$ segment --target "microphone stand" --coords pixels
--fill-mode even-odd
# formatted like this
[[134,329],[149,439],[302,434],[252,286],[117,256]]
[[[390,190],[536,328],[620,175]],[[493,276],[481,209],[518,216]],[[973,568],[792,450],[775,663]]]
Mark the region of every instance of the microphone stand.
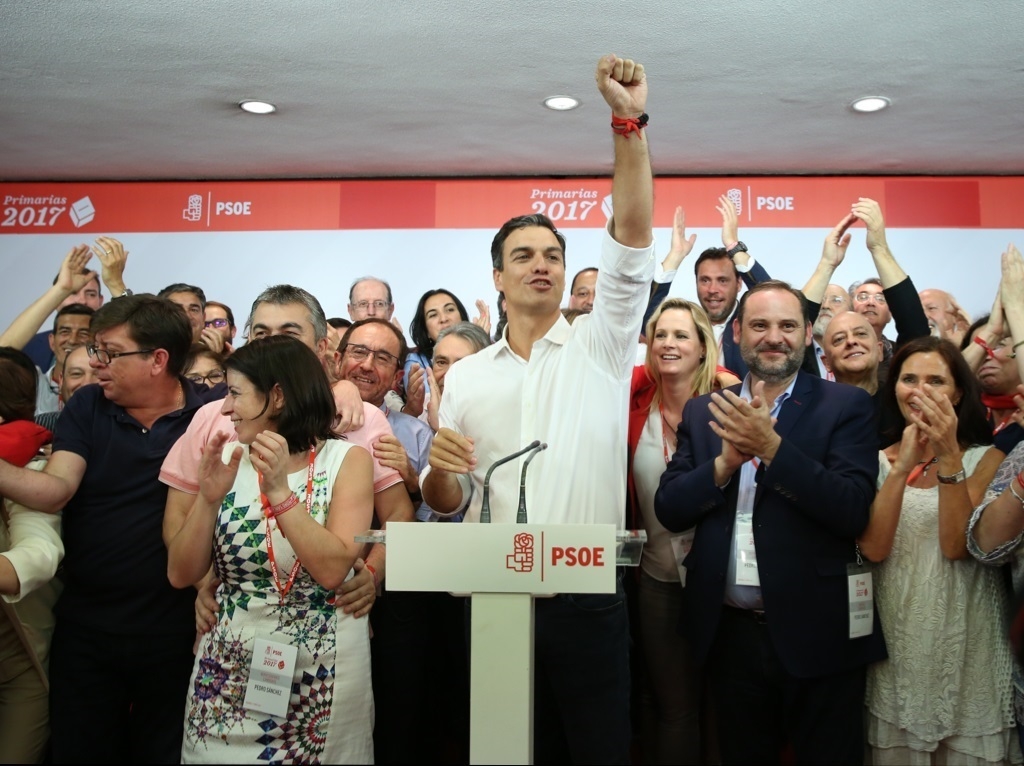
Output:
[[527,523],[527,514],[525,493],[526,481],[526,475],[529,464],[537,455],[548,447],[547,443],[540,443],[529,456],[526,460],[522,469],[521,478],[518,509],[516,523],[523,524]]
[[483,492],[480,516],[480,523],[491,523],[491,516],[489,504],[489,484],[491,475],[496,468],[520,456],[538,448],[542,442],[535,440],[524,448],[496,461],[488,470],[485,476],[483,487]]

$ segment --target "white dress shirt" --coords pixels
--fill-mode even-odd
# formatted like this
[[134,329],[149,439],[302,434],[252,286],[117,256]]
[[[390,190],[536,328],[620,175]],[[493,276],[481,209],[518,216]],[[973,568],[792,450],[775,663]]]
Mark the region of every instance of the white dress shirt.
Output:
[[[625,510],[628,395],[636,344],[654,270],[654,244],[638,250],[620,245],[606,231],[597,282],[597,299],[591,314],[578,317],[572,326],[562,316],[533,347],[528,361],[515,354],[505,338],[454,365],[447,375],[439,412],[439,424],[474,439],[477,466],[469,476],[459,476],[467,522],[479,522],[484,477],[490,465],[539,438],[549,446],[531,462],[527,478],[527,506],[530,523],[608,523],[623,528]],[[497,468],[490,482],[490,512],[494,523],[515,523],[523,458]]]

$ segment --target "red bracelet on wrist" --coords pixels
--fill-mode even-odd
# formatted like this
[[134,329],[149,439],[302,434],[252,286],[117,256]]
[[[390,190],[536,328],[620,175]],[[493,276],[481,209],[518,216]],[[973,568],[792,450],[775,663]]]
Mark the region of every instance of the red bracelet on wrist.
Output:
[[1016,480],[1023,491],[1024,489],[1024,478],[1022,478],[1022,473],[1018,473],[1017,477],[1016,475]]
[[374,582],[374,588],[376,592],[380,588],[378,576],[375,567],[366,562],[363,567],[368,570],[371,574]]
[[613,113],[611,125],[612,129],[615,134],[624,136],[628,138],[629,134],[634,132],[638,134],[646,127],[649,121],[649,115],[643,112],[638,118],[622,118],[616,117]]
[[272,518],[276,518],[296,506],[299,502],[297,495],[294,492],[280,504],[268,507],[268,513]]

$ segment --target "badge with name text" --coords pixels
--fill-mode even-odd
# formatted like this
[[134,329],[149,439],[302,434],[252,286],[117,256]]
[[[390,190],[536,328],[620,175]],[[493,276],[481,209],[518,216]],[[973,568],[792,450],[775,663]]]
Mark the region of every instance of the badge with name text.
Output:
[[849,639],[857,638],[871,635],[873,631],[873,595],[872,574],[865,566],[856,564],[847,564],[848,582],[849,624]]
[[742,514],[737,517],[735,525],[735,532],[734,539],[736,562],[736,585],[742,585],[760,587],[753,531],[752,514]]
[[243,705],[246,709],[265,713],[282,718],[287,716],[297,655],[297,647],[261,638],[255,638],[254,643],[253,657]]

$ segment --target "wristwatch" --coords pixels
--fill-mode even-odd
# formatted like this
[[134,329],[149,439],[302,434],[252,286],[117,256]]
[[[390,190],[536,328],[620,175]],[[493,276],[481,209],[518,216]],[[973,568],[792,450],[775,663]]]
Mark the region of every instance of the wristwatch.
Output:
[[950,475],[943,475],[937,472],[936,477],[939,483],[944,484],[958,484],[964,482],[966,479],[966,474],[963,468],[959,471]]
[[116,297],[126,297],[131,296],[134,294],[130,289],[126,288],[125,288],[124,292],[118,296]]
[[730,257],[734,256],[738,252],[748,252],[747,246],[741,241],[737,241],[733,246],[725,251],[726,255]]

